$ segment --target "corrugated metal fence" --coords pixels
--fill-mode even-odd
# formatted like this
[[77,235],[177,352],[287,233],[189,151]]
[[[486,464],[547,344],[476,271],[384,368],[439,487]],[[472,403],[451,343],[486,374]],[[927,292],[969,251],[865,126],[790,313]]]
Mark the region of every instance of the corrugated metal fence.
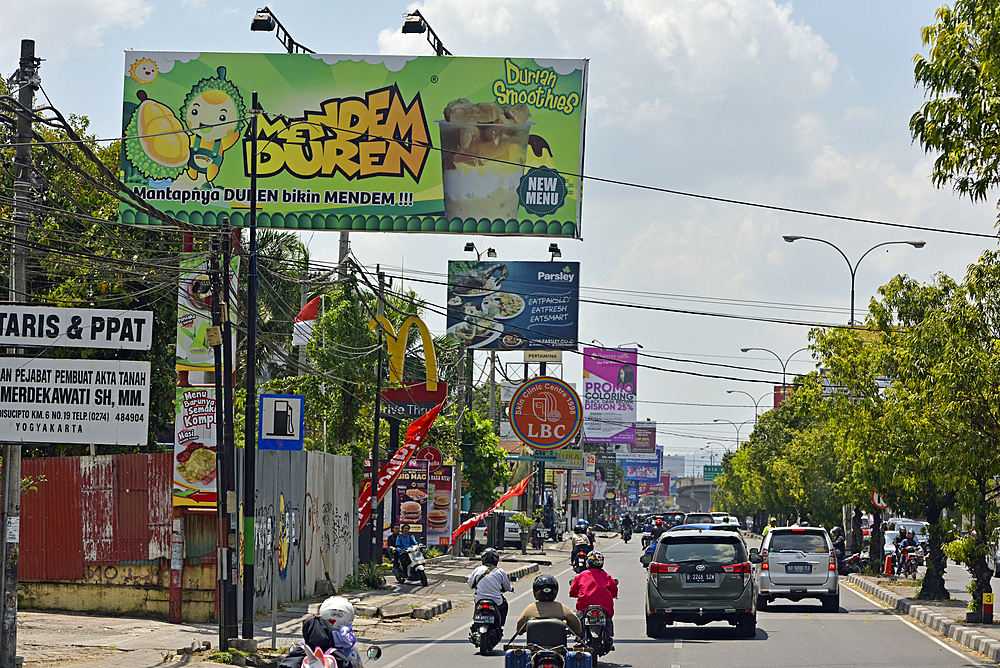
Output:
[[[111,566],[147,564],[169,569],[171,518],[172,454],[23,459],[22,476],[46,480],[37,484],[37,491],[22,493],[20,580],[28,582],[88,581],[88,570]],[[321,453],[258,451],[256,465],[255,597],[255,608],[271,609],[272,585],[280,603],[313,595],[317,581],[325,579],[326,571],[338,586],[354,570],[356,550],[355,492],[350,458]],[[188,564],[215,561],[215,515],[186,515],[185,520],[185,556]],[[237,493],[242,505],[243,450],[237,450]],[[164,576],[159,584],[166,586],[170,579]]]

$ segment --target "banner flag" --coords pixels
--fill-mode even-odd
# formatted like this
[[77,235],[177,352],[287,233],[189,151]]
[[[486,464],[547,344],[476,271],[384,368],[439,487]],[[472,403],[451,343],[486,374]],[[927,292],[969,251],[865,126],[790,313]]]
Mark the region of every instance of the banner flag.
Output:
[[307,344],[317,319],[321,297],[316,297],[305,305],[295,318],[294,325],[292,346],[303,346]]
[[467,520],[456,529],[452,535],[452,545],[458,537],[469,529],[473,527],[498,508],[506,501],[511,498],[517,496],[521,496],[524,492],[529,482],[534,474],[527,477],[518,483],[502,496],[498,500],[491,508]]
[[[390,488],[406,464],[420,447],[429,430],[443,406],[443,402],[413,422],[408,426],[405,443],[379,471],[377,493],[377,503],[381,503]],[[358,507],[359,521],[359,531],[364,529],[371,517],[371,482],[366,480],[359,495]]]

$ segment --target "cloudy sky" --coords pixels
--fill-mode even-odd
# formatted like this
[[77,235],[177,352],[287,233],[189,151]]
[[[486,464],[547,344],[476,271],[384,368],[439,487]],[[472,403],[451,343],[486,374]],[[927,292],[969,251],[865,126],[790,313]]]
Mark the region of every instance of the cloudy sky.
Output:
[[[907,121],[924,99],[913,84],[912,59],[921,49],[920,28],[931,23],[940,1],[890,0],[879,2],[813,0],[782,4],[767,0],[495,0],[487,4],[453,0],[431,0],[417,5],[386,0],[363,3],[274,1],[269,5],[296,40],[321,53],[432,54],[422,36],[400,34],[403,13],[417,6],[454,55],[590,58],[585,170],[588,176],[694,194],[931,228],[995,234],[996,200],[976,206],[930,184],[931,158],[911,144]],[[701,312],[820,323],[847,323],[851,279],[847,264],[832,248],[813,242],[784,243],[783,233],[821,237],[841,247],[853,263],[875,243],[924,238],[926,247],[893,246],[869,254],[856,272],[859,315],[876,289],[900,272],[928,282],[938,271],[959,276],[993,240],[873,225],[751,207],[592,181],[585,183],[581,241],[560,240],[564,260],[580,260],[584,297]],[[16,66],[20,39],[34,38],[45,92],[61,111],[89,116],[97,136],[119,136],[124,50],[280,52],[275,36],[248,31],[255,5],[230,1],[180,0],[0,0],[0,72],[6,77]],[[639,419],[652,418],[668,453],[718,453],[736,443],[735,425],[753,420],[752,400],[734,389],[759,400],[781,376],[779,361],[767,353],[741,354],[740,347],[767,347],[783,359],[807,344],[808,327],[728,318],[583,304],[578,339],[613,345],[636,341],[643,346],[639,383]],[[351,248],[364,263],[443,273],[448,259],[462,259],[466,237],[354,234]],[[545,260],[549,239],[471,238],[479,247],[494,246],[501,259]],[[336,234],[319,233],[309,239],[314,258],[336,261]],[[580,382],[581,358],[567,354],[563,377]],[[443,288],[411,284],[433,304],[444,303]],[[813,368],[807,352],[792,357],[788,372],[801,373]],[[737,380],[686,375],[678,371],[730,377]],[[431,316],[432,329],[441,332],[445,324]]]

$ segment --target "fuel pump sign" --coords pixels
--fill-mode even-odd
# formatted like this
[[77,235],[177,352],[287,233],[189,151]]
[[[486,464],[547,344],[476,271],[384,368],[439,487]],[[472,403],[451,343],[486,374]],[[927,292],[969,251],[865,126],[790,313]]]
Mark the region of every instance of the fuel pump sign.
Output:
[[258,449],[303,450],[304,400],[303,395],[277,395],[265,394],[260,397],[258,436]]

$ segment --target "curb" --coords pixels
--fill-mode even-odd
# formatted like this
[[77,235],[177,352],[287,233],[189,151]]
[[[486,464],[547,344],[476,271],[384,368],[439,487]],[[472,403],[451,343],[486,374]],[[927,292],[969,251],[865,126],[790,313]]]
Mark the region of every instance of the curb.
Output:
[[450,599],[437,599],[434,603],[414,609],[411,614],[412,618],[428,620],[449,610],[453,607]]
[[983,653],[992,661],[1000,663],[1000,641],[985,635],[956,621],[934,612],[904,597],[889,591],[856,574],[852,574],[847,577],[848,582],[899,611],[910,616],[943,635],[975,651]]
[[[513,569],[507,570],[508,577],[513,578],[522,578],[527,575],[539,571],[539,564],[535,562],[531,562]],[[448,581],[465,583],[468,579],[468,574],[444,572],[445,573],[428,573],[428,577]]]

